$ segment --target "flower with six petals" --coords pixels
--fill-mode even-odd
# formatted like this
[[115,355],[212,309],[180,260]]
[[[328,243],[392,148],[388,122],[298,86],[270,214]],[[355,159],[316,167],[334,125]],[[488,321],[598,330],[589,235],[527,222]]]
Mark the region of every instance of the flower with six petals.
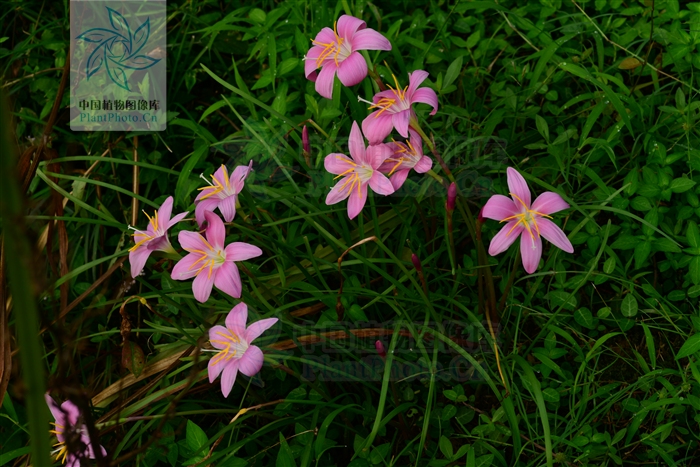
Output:
[[[316,91],[325,98],[331,99],[336,73],[343,86],[354,86],[367,76],[368,70],[366,60],[357,50],[391,50],[391,43],[382,35],[374,30],[367,28],[364,21],[349,15],[342,15],[331,29],[325,26],[312,41],[313,45],[304,58],[305,64],[305,74],[308,79],[315,82]],[[321,72],[315,71],[321,67]]]
[[155,251],[160,251],[173,252],[174,250],[167,236],[167,230],[183,219],[189,212],[181,213],[171,218],[173,203],[173,196],[166,199],[159,209],[155,213],[153,217],[149,217],[144,211],[149,220],[149,225],[145,231],[136,230],[133,235],[136,243],[129,251],[129,259],[131,267],[131,275],[135,278],[140,274],[150,254]]
[[377,109],[361,122],[363,132],[371,144],[381,143],[391,132],[394,127],[399,134],[405,138],[409,137],[408,130],[409,126],[417,127],[416,115],[412,108],[412,103],[424,103],[434,107],[429,115],[434,115],[438,108],[438,99],[434,90],[426,87],[419,88],[420,84],[430,75],[426,71],[419,70],[409,73],[409,85],[400,89],[397,78],[393,76],[396,87],[377,93],[373,98],[373,103],[360,98],[360,100],[371,104],[370,109]]
[[236,298],[240,298],[242,290],[242,284],[238,269],[234,261],[243,261],[262,255],[262,249],[244,242],[234,242],[224,247],[226,234],[223,222],[217,215],[210,211],[205,211],[204,215],[207,222],[206,238],[199,233],[186,231],[180,231],[178,239],[181,245],[189,254],[177,263],[172,270],[171,277],[175,280],[186,280],[194,277],[193,286],[193,291],[195,299],[202,303],[207,301],[214,285],[223,292]]
[[489,254],[494,256],[506,250],[519,236],[522,261],[525,270],[529,273],[533,273],[538,267],[542,252],[541,236],[567,253],[573,253],[574,249],[566,235],[551,219],[550,214],[569,208],[568,204],[557,193],[551,192],[542,193],[532,204],[530,190],[524,178],[514,168],[507,168],[507,182],[512,199],[502,195],[493,195],[487,202],[482,211],[483,217],[507,223],[494,237],[489,245]]
[[198,189],[202,192],[195,199],[195,217],[198,224],[201,227],[204,221],[204,212],[209,211],[213,211],[218,208],[226,222],[231,222],[235,216],[237,199],[244,186],[244,181],[252,169],[252,159],[248,166],[237,166],[230,176],[224,164],[211,176],[213,184]]
[[418,173],[424,173],[428,171],[432,168],[432,158],[423,155],[422,140],[416,131],[409,129],[410,139],[405,142],[397,142],[387,143],[387,146],[392,150],[393,154],[381,165],[379,170],[388,175],[395,190],[398,190],[404,183],[411,169],[413,169]]
[[228,314],[225,320],[225,326],[217,325],[212,327],[209,332],[210,343],[218,351],[214,357],[209,360],[208,367],[208,374],[210,383],[214,382],[217,377],[221,374],[221,387],[224,398],[229,396],[239,370],[245,375],[251,377],[258,373],[262,367],[264,358],[260,348],[250,344],[259,336],[277,322],[278,318],[269,318],[257,321],[246,328],[248,311],[246,303],[239,303]]
[[[54,446],[59,448],[51,454],[56,454],[56,460],[60,459],[62,463],[66,463],[67,467],[81,467],[80,459],[85,457],[93,459],[96,457],[94,448],[92,447],[86,426],[82,424],[78,426],[81,416],[79,409],[75,404],[68,400],[59,405],[54,401],[52,397],[46,394],[45,399],[50,410],[54,418],[54,423],[55,429],[49,432],[56,435],[58,441]],[[67,436],[71,441],[71,446],[81,445],[83,450],[81,453],[75,453],[69,452],[66,442]],[[104,458],[107,454],[106,450],[102,446],[98,446]]]
[[389,195],[395,191],[389,179],[379,171],[379,168],[386,159],[392,155],[391,149],[386,144],[365,147],[364,139],[357,123],[353,122],[349,140],[350,158],[343,154],[331,153],[324,160],[324,165],[327,171],[338,176],[334,178],[342,178],[329,192],[325,201],[327,205],[333,205],[348,198],[348,215],[350,219],[355,218],[364,207],[368,194],[367,185],[376,193],[383,195]]

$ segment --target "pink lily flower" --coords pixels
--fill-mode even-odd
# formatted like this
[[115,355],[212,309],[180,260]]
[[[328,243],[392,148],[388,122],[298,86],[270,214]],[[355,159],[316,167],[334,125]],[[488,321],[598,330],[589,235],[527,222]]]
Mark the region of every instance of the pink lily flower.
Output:
[[235,216],[236,212],[236,204],[238,195],[243,189],[245,180],[252,169],[253,160],[251,160],[248,166],[237,166],[229,177],[226,167],[223,165],[211,176],[214,183],[198,189],[202,192],[195,199],[195,217],[198,224],[201,227],[204,221],[204,211],[213,211],[218,207],[226,222],[231,222]]
[[[325,98],[331,99],[332,95],[334,79],[337,74],[342,84],[346,86],[353,86],[359,83],[367,76],[368,70],[366,60],[357,50],[391,50],[391,43],[382,35],[376,31],[367,28],[364,21],[349,15],[342,15],[334,25],[333,31],[327,27],[323,28],[312,41],[313,45],[304,58],[305,64],[305,76],[315,83],[316,91]],[[321,68],[320,73],[316,72],[317,68]]]
[[327,171],[338,176],[334,178],[344,177],[329,192],[325,201],[327,205],[333,205],[348,198],[348,214],[350,219],[354,218],[360,213],[364,206],[368,195],[367,186],[371,187],[374,192],[383,195],[389,195],[395,191],[389,179],[379,171],[379,167],[392,153],[388,146],[383,144],[365,148],[364,139],[357,123],[353,122],[349,140],[350,158],[343,154],[333,153],[328,155],[324,160],[324,165]]
[[420,69],[409,74],[409,85],[402,89],[399,85],[397,79],[393,76],[396,87],[375,94],[372,103],[361,98],[358,99],[371,105],[369,109],[380,109],[371,113],[362,123],[363,132],[371,144],[381,143],[391,132],[394,127],[399,134],[405,138],[409,136],[408,131],[409,125],[417,128],[417,117],[411,106],[416,102],[428,104],[434,108],[429,115],[434,115],[438,108],[438,101],[436,93],[433,89],[425,87],[419,89],[420,84],[428,77],[429,73]]
[[214,285],[223,292],[236,298],[240,298],[242,290],[242,284],[238,269],[234,261],[243,261],[262,255],[262,250],[255,246],[241,242],[234,242],[224,247],[224,243],[226,234],[223,222],[217,215],[209,211],[205,211],[204,215],[207,222],[206,239],[199,233],[187,231],[181,231],[178,238],[181,246],[190,253],[177,263],[172,270],[171,277],[175,280],[186,280],[194,277],[193,286],[194,299],[202,303],[207,301]]
[[409,129],[410,139],[405,142],[397,142],[387,143],[387,146],[392,149],[393,155],[385,160],[379,170],[388,175],[395,190],[398,190],[404,183],[411,169],[413,169],[418,173],[424,173],[431,169],[433,162],[431,158],[423,154],[422,141],[418,133]]
[[493,195],[487,202],[482,211],[483,217],[507,223],[492,240],[489,247],[489,254],[494,256],[504,251],[520,236],[520,246],[523,265],[525,270],[531,274],[537,269],[542,253],[542,237],[567,253],[573,253],[574,249],[566,235],[551,219],[550,214],[569,208],[568,204],[557,193],[551,192],[542,193],[532,204],[530,190],[524,178],[514,168],[507,168],[507,175],[508,186],[512,199],[502,195]]
[[173,196],[166,199],[159,209],[155,213],[153,217],[149,217],[144,211],[149,220],[149,225],[145,231],[136,230],[133,235],[136,243],[129,251],[129,259],[131,266],[131,274],[133,278],[137,277],[143,269],[148,258],[152,252],[156,251],[175,252],[167,236],[167,230],[183,219],[189,212],[181,213],[171,218],[173,203]]
[[275,324],[279,320],[275,318],[269,318],[257,321],[246,328],[248,311],[246,303],[239,303],[230,311],[225,320],[225,327],[220,325],[213,326],[209,331],[210,344],[219,351],[208,363],[208,370],[209,382],[213,383],[220,374],[221,376],[221,387],[224,397],[228,397],[234,384],[238,371],[250,377],[258,373],[262,367],[264,358],[261,349],[251,343],[265,331]]
[[[55,434],[58,441],[54,446],[58,446],[58,449],[51,454],[56,454],[55,460],[60,460],[69,467],[80,467],[81,464],[80,459],[86,457],[92,459],[96,457],[95,451],[91,443],[87,429],[84,424],[78,426],[81,415],[79,409],[75,404],[68,400],[62,403],[59,407],[50,395],[46,394],[45,397],[47,404],[54,418],[52,423],[56,428],[49,433]],[[79,453],[75,453],[69,452],[66,443],[66,437],[70,437],[71,440],[78,436],[80,437],[80,443],[83,447],[83,451]],[[107,453],[103,446],[99,446],[102,456],[106,457]],[[76,442],[70,445],[75,446]]]

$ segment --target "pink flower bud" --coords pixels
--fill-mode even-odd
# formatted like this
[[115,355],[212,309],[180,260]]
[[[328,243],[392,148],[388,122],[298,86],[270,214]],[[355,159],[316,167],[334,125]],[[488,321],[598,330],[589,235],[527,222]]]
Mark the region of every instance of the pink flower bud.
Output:
[[448,187],[447,194],[446,209],[451,212],[454,211],[457,194],[457,190],[456,186],[453,181]]
[[309,141],[308,132],[306,125],[305,125],[302,130],[302,141],[303,149],[304,153],[309,154],[310,154],[311,150]]
[[477,219],[477,220],[479,223],[483,223],[485,222],[485,218],[483,216],[484,207],[482,207],[479,212]]
[[386,356],[386,350],[383,344],[379,339],[375,343],[375,348],[378,354],[379,355],[383,358],[387,357]]
[[422,266],[420,260],[416,254],[412,253],[411,260],[415,269],[419,272],[422,272]]

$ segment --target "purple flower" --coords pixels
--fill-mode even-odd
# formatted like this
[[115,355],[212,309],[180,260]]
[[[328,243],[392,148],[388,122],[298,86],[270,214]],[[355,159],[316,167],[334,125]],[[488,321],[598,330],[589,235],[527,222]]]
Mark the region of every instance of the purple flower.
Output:
[[[366,28],[366,23],[360,19],[347,15],[342,15],[336,23],[333,30],[327,27],[323,28],[312,41],[313,45],[304,58],[305,64],[305,76],[316,83],[315,88],[320,95],[331,100],[335,75],[337,74],[342,84],[346,86],[354,86],[367,76],[368,70],[366,60],[357,50],[391,50],[391,43],[379,33],[371,29]],[[317,73],[318,67],[322,70]]]
[[131,266],[131,275],[135,278],[140,274],[148,258],[153,251],[164,251],[169,252],[174,250],[168,239],[167,234],[168,229],[183,219],[189,212],[180,213],[171,219],[171,215],[173,204],[173,196],[167,198],[152,218],[144,212],[150,221],[146,231],[141,231],[137,230],[133,235],[136,243],[129,251],[129,259]]
[[[51,454],[56,454],[56,460],[60,459],[62,463],[66,463],[67,467],[80,467],[80,459],[85,457],[94,459],[96,456],[89,437],[86,426],[82,424],[78,426],[81,416],[80,412],[77,406],[68,400],[62,403],[59,407],[53,399],[47,393],[45,397],[47,404],[55,420],[53,424],[56,428],[49,433],[55,434],[59,442],[54,445],[59,448]],[[69,452],[66,443],[66,436],[70,436],[71,440],[78,437],[80,438],[80,444],[83,448],[82,452],[76,453]],[[104,458],[108,454],[102,446],[98,446]],[[75,446],[76,443],[72,443],[71,447]]]
[[493,195],[483,208],[483,217],[507,223],[492,240],[489,247],[489,254],[494,256],[504,251],[520,236],[520,246],[523,265],[525,270],[529,273],[533,273],[538,267],[542,252],[541,236],[567,253],[573,253],[574,249],[566,235],[559,227],[550,220],[550,214],[569,208],[561,196],[553,192],[546,192],[542,194],[532,203],[530,190],[524,178],[514,168],[507,168],[507,178],[509,189],[512,199],[502,195]]
[[209,332],[210,344],[219,351],[208,363],[208,374],[210,383],[214,382],[219,375],[221,375],[221,387],[224,397],[228,397],[234,384],[238,371],[250,377],[258,373],[262,367],[264,358],[260,348],[250,344],[259,336],[277,322],[278,318],[270,318],[257,321],[246,328],[248,311],[246,303],[239,303],[228,314],[225,321],[225,327],[220,325],[213,326]]
[[201,227],[204,221],[204,212],[209,211],[213,211],[218,208],[226,222],[231,222],[235,216],[236,212],[236,204],[238,195],[242,190],[244,186],[244,181],[252,169],[252,159],[248,166],[237,166],[229,177],[226,167],[223,165],[212,175],[213,185],[200,188],[201,192],[195,199],[195,217],[198,224]]
[[417,126],[416,115],[411,106],[416,102],[428,104],[434,108],[429,115],[434,115],[438,108],[438,101],[436,93],[433,89],[425,87],[419,89],[420,84],[428,77],[429,73],[420,69],[409,74],[409,85],[401,89],[395,76],[393,76],[396,87],[375,94],[372,102],[361,100],[371,104],[370,109],[380,109],[371,113],[362,123],[363,132],[371,144],[381,143],[391,132],[394,127],[399,134],[405,138],[409,136],[408,131],[409,125]]
[[417,132],[409,129],[410,139],[405,142],[397,142],[387,143],[387,146],[392,150],[393,154],[381,165],[379,170],[390,176],[390,180],[395,190],[398,190],[404,183],[411,169],[413,169],[418,173],[425,173],[431,169],[433,163],[431,158],[423,154],[422,141]]
[[204,215],[207,222],[206,239],[200,233],[185,231],[181,231],[178,238],[181,246],[190,253],[177,263],[172,270],[171,277],[175,280],[186,280],[194,277],[193,286],[193,292],[196,300],[203,303],[207,301],[214,285],[225,293],[239,299],[242,291],[242,284],[238,269],[234,261],[244,261],[261,255],[262,251],[258,247],[242,242],[235,242],[223,247],[226,235],[223,222],[217,215],[209,211],[205,211]]
[[327,171],[338,176],[334,178],[343,177],[329,192],[325,201],[327,205],[333,205],[348,198],[348,215],[351,220],[360,213],[364,206],[367,198],[367,185],[375,192],[382,195],[389,195],[395,191],[389,179],[379,171],[379,167],[392,153],[389,147],[383,144],[365,148],[364,139],[357,123],[353,122],[349,140],[350,158],[343,154],[332,153],[325,157],[324,164]]

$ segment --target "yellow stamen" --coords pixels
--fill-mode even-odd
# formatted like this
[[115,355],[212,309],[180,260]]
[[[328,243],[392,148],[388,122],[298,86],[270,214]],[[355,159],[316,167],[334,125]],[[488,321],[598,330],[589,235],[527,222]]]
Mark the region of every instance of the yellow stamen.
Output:
[[324,49],[319,55],[316,59],[316,68],[320,67],[324,60],[328,58],[332,55],[334,55],[333,59],[337,67],[339,64],[338,60],[341,49],[342,44],[344,43],[344,39],[339,36],[337,32],[337,20],[334,24],[333,33],[334,31],[335,40],[334,42],[326,43],[320,42],[312,39],[312,44],[323,47]]

